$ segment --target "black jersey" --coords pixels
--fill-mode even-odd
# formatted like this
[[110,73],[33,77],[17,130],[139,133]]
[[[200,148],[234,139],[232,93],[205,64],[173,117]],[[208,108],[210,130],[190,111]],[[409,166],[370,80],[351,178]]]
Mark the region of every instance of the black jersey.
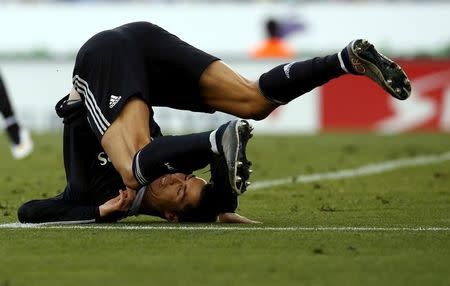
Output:
[[[59,195],[49,199],[31,200],[22,205],[18,210],[19,221],[27,223],[60,222],[77,222],[75,223],[102,221],[99,212],[99,205],[116,196],[119,190],[123,188],[121,177],[108,160],[100,144],[90,128],[86,118],[86,109],[81,101],[67,101],[68,95],[57,103],[56,112],[62,118],[64,123],[63,144],[63,153],[67,184],[64,191]],[[120,219],[124,214],[118,214],[104,221],[114,221]]]
[[123,189],[124,185],[118,172],[115,170],[106,154],[91,129],[86,119],[86,110],[82,105],[81,101],[70,103],[64,98],[56,107],[58,115],[63,118],[64,125],[63,142],[64,167],[65,167],[67,185],[64,194],[64,199],[76,203],[90,205],[98,205],[117,195],[119,189]]

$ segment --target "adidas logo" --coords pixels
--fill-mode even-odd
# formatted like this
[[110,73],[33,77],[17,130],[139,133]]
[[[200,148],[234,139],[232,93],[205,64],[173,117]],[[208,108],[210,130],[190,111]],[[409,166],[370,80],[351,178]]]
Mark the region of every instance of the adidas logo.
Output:
[[290,70],[291,66],[296,62],[292,62],[292,63],[284,65],[283,69],[285,74],[288,79],[290,79]]
[[121,97],[122,96],[119,96],[111,95],[109,103],[109,108],[112,108],[120,101]]

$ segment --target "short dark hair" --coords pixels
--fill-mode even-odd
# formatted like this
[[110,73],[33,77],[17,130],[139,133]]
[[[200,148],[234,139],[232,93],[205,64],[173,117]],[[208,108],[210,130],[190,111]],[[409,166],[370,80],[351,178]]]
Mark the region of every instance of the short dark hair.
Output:
[[196,206],[189,205],[183,209],[179,215],[179,222],[215,222],[217,219],[218,213],[215,200],[216,202],[215,195],[213,189],[213,185],[210,183],[204,185],[201,192],[199,204]]
[[266,31],[268,36],[271,37],[280,37],[279,25],[277,21],[274,19],[271,18],[266,21]]

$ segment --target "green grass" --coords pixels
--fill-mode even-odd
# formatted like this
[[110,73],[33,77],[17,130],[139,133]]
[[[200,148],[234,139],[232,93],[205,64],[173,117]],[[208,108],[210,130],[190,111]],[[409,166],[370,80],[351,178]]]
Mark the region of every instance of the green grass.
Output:
[[[450,231],[432,232],[402,231],[234,231],[212,230],[144,230],[54,229],[0,229],[0,285],[165,285],[411,285],[448,285],[450,278]],[[400,169],[380,174],[340,180],[288,185],[250,191],[241,197],[239,210],[241,214],[263,222],[262,227],[355,226],[380,227],[450,227],[450,161],[442,163]],[[450,136],[446,134],[413,134],[394,136],[381,136],[365,134],[323,134],[316,136],[281,137],[256,136],[249,145],[249,157],[254,161],[252,181],[258,181],[351,168],[370,163],[429,154],[437,154],[450,151]],[[60,134],[35,136],[36,150],[31,157],[23,161],[12,161],[7,141],[0,137],[0,223],[16,222],[16,208],[22,203],[33,198],[54,196],[63,189],[65,180],[63,171]],[[127,224],[161,226],[167,224],[159,219],[141,216],[122,221]]]

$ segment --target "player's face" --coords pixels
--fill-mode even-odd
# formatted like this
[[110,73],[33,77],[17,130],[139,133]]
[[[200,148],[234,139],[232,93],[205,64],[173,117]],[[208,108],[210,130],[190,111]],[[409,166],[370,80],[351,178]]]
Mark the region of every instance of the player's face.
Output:
[[187,205],[196,206],[199,204],[202,190],[204,185],[206,184],[206,181],[191,174],[187,175],[182,173],[176,173],[172,174],[168,174],[160,177],[149,184],[148,191],[151,194],[153,203],[164,210],[179,211],[183,210]]

